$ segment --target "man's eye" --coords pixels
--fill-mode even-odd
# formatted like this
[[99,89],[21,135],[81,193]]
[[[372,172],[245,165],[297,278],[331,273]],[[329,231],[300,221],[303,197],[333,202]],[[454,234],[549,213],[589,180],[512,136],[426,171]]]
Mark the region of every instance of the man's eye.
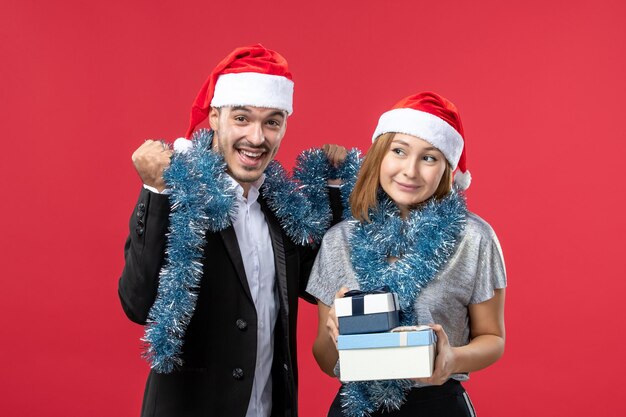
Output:
[[270,120],[266,123],[269,123],[267,124],[273,127],[280,127],[280,125],[281,125],[279,121],[275,120]]
[[245,117],[243,116],[235,116],[234,119],[238,122],[245,122]]

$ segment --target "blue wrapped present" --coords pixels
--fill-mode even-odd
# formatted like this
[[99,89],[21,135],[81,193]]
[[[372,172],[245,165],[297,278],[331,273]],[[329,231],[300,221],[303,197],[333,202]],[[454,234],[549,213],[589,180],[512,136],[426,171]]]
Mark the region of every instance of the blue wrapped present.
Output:
[[436,349],[436,336],[433,330],[426,326],[402,328],[397,331],[382,333],[346,335],[339,335],[338,340],[340,380],[345,382],[355,381],[419,378],[432,376]]
[[338,318],[339,326],[339,333],[343,335],[356,334],[385,332],[391,330],[399,325],[399,302],[396,294],[390,292],[388,287],[382,287],[373,291],[365,292],[358,290],[353,290],[346,293],[344,297],[335,300],[335,311]]

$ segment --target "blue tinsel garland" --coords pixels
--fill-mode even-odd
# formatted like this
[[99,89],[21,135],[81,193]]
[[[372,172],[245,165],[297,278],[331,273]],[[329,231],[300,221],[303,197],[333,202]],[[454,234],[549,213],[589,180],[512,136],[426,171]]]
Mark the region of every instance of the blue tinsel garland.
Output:
[[341,180],[340,190],[341,194],[343,209],[343,219],[347,219],[351,217],[351,213],[349,199],[356,183],[357,177],[362,161],[360,152],[354,147],[347,155],[342,165],[337,168],[333,168],[334,172],[331,173],[331,178],[336,178]]
[[[412,211],[408,219],[404,220],[400,217],[397,206],[383,193],[379,199],[379,209],[370,212],[371,223],[356,223],[350,240],[352,265],[361,289],[367,291],[385,285],[398,295],[401,309],[400,316],[401,325],[417,325],[414,310],[415,300],[421,291],[443,267],[455,250],[458,238],[465,228],[467,211],[464,195],[454,189],[448,196],[439,201],[432,199],[420,208]],[[364,417],[379,409],[389,411],[399,409],[405,400],[406,394],[413,384],[410,380],[388,380],[384,381],[350,382],[343,385],[341,395],[344,414],[350,417]],[[395,262],[389,262],[390,257],[396,258]]]
[[[293,179],[297,181],[301,187],[301,191],[305,194],[312,205],[320,210],[329,210],[330,207],[327,193],[325,191],[328,178],[337,179],[341,179],[341,185],[339,186],[342,203],[344,210],[342,217],[344,220],[350,216],[350,211],[349,198],[356,182],[357,175],[361,165],[362,160],[358,149],[354,148],[348,152],[344,161],[339,167],[334,167],[329,164],[326,156],[322,150],[318,148],[313,148],[303,152],[297,157],[296,164],[293,171]],[[328,211],[327,219],[331,220],[330,211]],[[330,225],[326,224],[325,231]]]
[[[160,272],[157,297],[150,311],[143,340],[146,344],[144,355],[156,372],[169,373],[182,364],[181,353],[185,332],[194,312],[203,271],[202,259],[206,232],[216,232],[229,227],[236,207],[235,188],[225,172],[226,166],[221,155],[211,151],[212,131],[201,129],[192,136],[192,147],[186,153],[176,153],[163,177],[170,191],[170,225],[167,239],[165,263]],[[295,181],[290,178],[278,162],[272,162],[265,171],[266,178],[262,188],[263,195],[280,222],[286,234],[296,243],[314,245],[320,242],[331,221],[331,215],[326,187],[326,182],[331,171],[330,165],[322,150],[309,150],[297,160]],[[341,174],[347,178],[355,177],[359,167],[358,151],[350,151],[347,163],[340,168]],[[351,186],[342,188],[342,199],[347,201]]]

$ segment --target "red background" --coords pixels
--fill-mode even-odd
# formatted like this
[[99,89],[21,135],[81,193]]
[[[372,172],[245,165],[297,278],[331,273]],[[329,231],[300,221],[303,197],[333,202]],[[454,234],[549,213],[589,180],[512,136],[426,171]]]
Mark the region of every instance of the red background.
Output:
[[[142,329],[125,319],[116,294],[128,221],[140,184],[129,157],[144,138],[176,138],[186,131],[190,104],[212,66],[236,46],[259,42],[286,55],[296,80],[295,112],[278,158],[290,167],[300,149],[331,142],[367,149],[378,116],[403,96],[429,88],[453,100],[461,110],[467,138],[468,163],[475,180],[469,191],[469,207],[490,222],[499,235],[506,258],[509,282],[506,311],[507,345],[505,356],[491,368],[474,374],[467,386],[481,416],[519,416],[626,415],[622,385],[625,372],[623,316],[625,265],[624,182],[626,65],[626,4],[622,1],[427,2],[423,1],[270,1],[242,2],[176,1],[62,1],[2,0],[0,15],[0,117],[5,149],[0,154],[1,203],[0,380],[0,413],[4,416],[137,416],[148,366],[139,358]],[[324,416],[338,384],[320,372],[309,353],[316,328],[316,308],[303,304],[300,320],[300,406],[303,417]]]

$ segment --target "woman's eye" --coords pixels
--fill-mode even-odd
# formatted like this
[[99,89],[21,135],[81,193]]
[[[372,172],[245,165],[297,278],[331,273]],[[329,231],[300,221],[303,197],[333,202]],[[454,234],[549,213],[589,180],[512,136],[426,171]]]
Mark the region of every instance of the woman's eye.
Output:
[[428,162],[436,162],[437,160],[437,158],[433,156],[429,155],[425,155],[423,159]]
[[398,155],[404,155],[405,153],[403,149],[399,148],[394,148],[393,147],[392,152]]

